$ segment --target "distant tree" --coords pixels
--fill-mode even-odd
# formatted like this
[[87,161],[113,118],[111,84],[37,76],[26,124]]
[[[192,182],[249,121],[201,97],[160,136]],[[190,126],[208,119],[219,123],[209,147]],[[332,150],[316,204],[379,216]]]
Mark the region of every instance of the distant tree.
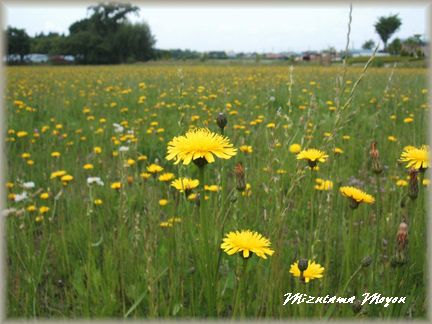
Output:
[[379,17],[378,21],[376,22],[374,26],[377,33],[380,37],[384,44],[384,50],[388,49],[387,48],[387,43],[390,37],[399,29],[402,24],[401,20],[398,16],[397,14],[395,15],[390,15],[387,17]]
[[373,49],[376,45],[374,41],[373,40],[369,40],[367,41],[362,45],[362,49],[369,50]]
[[52,55],[67,54],[66,41],[67,43],[67,37],[63,35],[56,33],[51,32],[46,35],[43,33],[37,34],[35,37],[31,38],[31,53],[37,53],[48,54]]
[[388,46],[387,49],[390,54],[395,55],[400,55],[401,53],[402,47],[402,43],[400,39],[399,38],[395,38]]
[[106,3],[102,3],[97,5],[89,7],[88,10],[92,11],[92,15],[88,18],[83,19],[72,24],[69,28],[70,35],[67,42],[67,49],[71,54],[75,54],[80,62],[88,64],[104,64],[130,62],[136,60],[148,60],[155,56],[153,49],[155,40],[151,33],[150,28],[146,23],[132,24],[127,20],[127,15],[131,13],[138,13],[139,7],[128,4]]
[[14,54],[19,55],[21,63],[22,61],[23,63],[25,55],[30,53],[30,47],[31,45],[30,38],[24,29],[20,29],[9,26],[6,31],[8,54]]

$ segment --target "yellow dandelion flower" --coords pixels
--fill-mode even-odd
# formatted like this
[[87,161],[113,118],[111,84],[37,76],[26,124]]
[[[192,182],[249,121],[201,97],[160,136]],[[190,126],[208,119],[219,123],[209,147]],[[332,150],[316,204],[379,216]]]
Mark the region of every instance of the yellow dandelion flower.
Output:
[[302,160],[307,160],[308,164],[311,169],[315,167],[316,166],[318,162],[325,162],[328,157],[328,156],[325,152],[315,149],[308,149],[302,151],[298,153],[297,158],[299,160],[304,159]]
[[62,175],[61,180],[63,182],[67,182],[65,183],[69,182],[73,180],[73,176],[71,175],[67,175],[67,174],[63,176]]
[[52,172],[50,178],[51,179],[52,179],[64,176],[64,174],[65,176],[67,172],[63,170],[59,170],[59,171]]
[[329,180],[325,180],[318,178],[314,180],[317,183],[314,188],[317,190],[323,191],[327,191],[332,189],[333,187],[333,182]]
[[165,222],[160,222],[159,226],[162,227],[172,227],[173,225],[173,223],[171,222],[163,221]]
[[152,164],[148,166],[146,167],[148,168],[146,168],[149,173],[155,174],[160,172],[163,171],[163,167],[160,166],[156,164]]
[[151,175],[151,174],[146,172],[142,172],[140,175],[141,178],[145,180],[148,179]]
[[427,169],[429,166],[429,146],[424,145],[419,148],[413,147],[405,147],[403,151],[399,160],[401,162],[406,162],[406,168],[414,168],[421,171]]
[[401,180],[397,180],[396,185],[400,187],[403,187],[408,186],[408,182],[406,180],[400,179]]
[[49,198],[49,193],[45,192],[39,195],[40,199],[45,200]]
[[57,152],[52,152],[51,155],[51,157],[53,157],[57,158],[61,156],[61,153],[56,151]]
[[269,240],[260,234],[249,230],[241,230],[243,231],[229,232],[223,240],[223,242],[221,245],[221,249],[229,255],[232,255],[236,253],[241,252],[241,256],[246,259],[252,256],[252,253],[255,253],[260,258],[267,259],[266,254],[270,256],[275,252],[269,248],[271,244]]
[[411,123],[415,120],[411,117],[406,117],[408,118],[404,118],[403,122],[406,123]]
[[115,182],[111,184],[111,189],[119,190],[122,186],[121,182]]
[[24,137],[28,135],[28,132],[24,131],[18,131],[20,132],[16,132],[18,133],[16,134],[18,138],[20,138]]
[[41,206],[39,209],[39,213],[42,214],[47,213],[50,209],[49,207],[45,206]]
[[37,217],[36,215],[35,221],[39,223],[43,221],[44,220],[44,216],[42,215],[38,215]]
[[159,205],[162,206],[166,206],[168,204],[168,200],[166,199],[160,199],[159,201]]
[[275,123],[269,123],[265,126],[268,128],[273,128],[273,130],[276,126]]
[[220,190],[220,187],[217,185],[204,185],[204,190],[212,192],[216,192]]
[[392,142],[396,142],[397,140],[397,138],[395,136],[391,135],[387,137],[388,140]]
[[100,199],[95,199],[94,202],[95,205],[102,205],[103,203],[104,202]]
[[163,182],[167,182],[173,179],[174,179],[175,175],[172,173],[164,173],[160,175],[158,179],[159,179],[159,181]]
[[166,160],[175,160],[175,164],[178,164],[182,160],[184,165],[188,165],[192,161],[199,166],[202,166],[208,163],[213,163],[215,160],[213,155],[215,155],[219,158],[228,159],[237,154],[237,151],[230,142],[228,138],[212,132],[205,128],[189,130],[184,136],[174,137],[168,144],[167,155]]
[[199,186],[199,180],[195,179],[187,178],[180,178],[171,182],[171,186],[172,186],[181,192],[186,192],[187,194],[191,190]]
[[289,151],[292,153],[296,154],[300,152],[301,150],[301,145],[299,144],[293,143],[295,144],[291,144],[289,147]]
[[253,150],[252,146],[245,145],[241,145],[243,146],[239,146],[241,147],[239,148],[241,152],[246,153],[252,153],[253,151]]
[[430,180],[428,179],[423,179],[422,184],[425,186],[429,186],[430,184]]
[[98,147],[94,147],[93,149],[93,152],[96,154],[101,154],[102,152],[102,148],[97,146]]
[[337,154],[342,154],[344,152],[341,148],[335,147],[333,150],[334,153]]
[[127,165],[130,166],[132,166],[136,163],[135,160],[131,159],[128,159],[127,161]]
[[29,212],[33,212],[37,210],[35,209],[37,209],[35,205],[30,205],[28,206],[27,206],[26,210]]
[[339,188],[342,195],[350,199],[351,203],[351,205],[350,205],[353,209],[357,208],[360,203],[363,202],[367,204],[372,204],[375,202],[375,198],[371,195],[366,193],[359,189],[351,186],[343,186]]
[[90,163],[86,164],[83,166],[83,169],[88,170],[90,170],[94,168],[93,164],[88,164]]
[[31,154],[29,153],[22,153],[21,157],[24,159],[30,158],[31,156]]
[[323,277],[323,273],[325,269],[325,268],[318,264],[313,261],[308,260],[308,262],[307,266],[305,270],[301,271],[299,267],[299,262],[301,261],[298,261],[291,265],[289,273],[290,272],[295,277],[303,278],[302,279],[303,281],[307,283],[311,280],[321,278]]

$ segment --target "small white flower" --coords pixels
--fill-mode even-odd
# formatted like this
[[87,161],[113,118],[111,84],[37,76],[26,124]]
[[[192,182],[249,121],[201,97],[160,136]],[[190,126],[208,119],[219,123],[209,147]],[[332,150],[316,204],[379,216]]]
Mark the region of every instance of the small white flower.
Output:
[[114,131],[117,133],[122,133],[124,131],[124,127],[119,124],[115,123],[113,123],[113,125],[115,129]]
[[28,198],[27,192],[25,191],[20,194],[17,194],[14,199],[15,202],[19,202],[24,200]]
[[125,152],[129,151],[129,147],[125,146],[120,146],[119,149],[120,152]]
[[31,189],[35,187],[35,183],[33,182],[26,182],[22,184],[23,188],[27,189]]
[[101,179],[100,177],[88,177],[87,179],[87,183],[90,185],[94,183],[99,184],[97,185],[103,186],[104,184],[104,183]]

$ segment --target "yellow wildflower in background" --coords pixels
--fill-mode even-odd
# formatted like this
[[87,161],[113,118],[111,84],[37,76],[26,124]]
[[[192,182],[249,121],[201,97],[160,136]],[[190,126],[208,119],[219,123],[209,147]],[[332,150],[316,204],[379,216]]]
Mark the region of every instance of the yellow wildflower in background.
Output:
[[266,254],[270,256],[275,252],[269,248],[271,244],[269,240],[257,232],[253,232],[249,230],[241,230],[243,231],[229,232],[223,240],[223,242],[221,245],[221,249],[229,255],[232,255],[236,253],[241,252],[242,258],[248,258],[252,256],[252,253],[255,253],[260,258],[267,259]]
[[168,144],[167,155],[166,160],[175,160],[175,165],[182,161],[184,165],[188,165],[192,161],[199,164],[213,163],[215,160],[213,155],[215,155],[219,158],[228,159],[237,154],[237,151],[230,142],[228,138],[212,132],[205,128],[203,128],[190,130],[183,136],[174,137]]
[[158,179],[159,179],[159,181],[163,182],[167,182],[173,179],[176,176],[172,173],[164,173],[160,175]]
[[166,206],[168,204],[168,200],[166,199],[160,199],[159,201],[159,205],[162,206]]
[[239,148],[241,152],[246,153],[252,153],[253,151],[253,150],[252,146],[245,145],[241,145],[243,146],[239,146],[241,147]]
[[57,171],[53,172],[52,171],[50,178],[51,179],[52,179],[64,176],[65,174],[66,176],[66,171],[62,170]]
[[293,143],[295,144],[291,144],[289,148],[289,151],[292,153],[296,154],[300,152],[301,151],[301,147],[300,144]]
[[367,204],[372,204],[375,202],[375,198],[371,195],[366,193],[359,189],[351,186],[343,186],[339,188],[342,195],[350,199],[352,203],[351,206],[353,208],[357,208],[359,204],[359,203],[363,202]]
[[90,170],[94,168],[93,164],[88,164],[90,163],[86,164],[83,166],[83,169],[88,170]]
[[121,182],[115,182],[111,184],[111,188],[117,190],[121,188],[122,186]]
[[163,171],[163,167],[160,166],[156,164],[152,164],[148,166],[147,167],[146,169],[149,173],[154,174],[158,173],[162,171]]
[[314,188],[317,190],[323,191],[327,191],[332,189],[333,187],[333,182],[329,180],[324,180],[320,178],[316,178],[315,181],[317,183]]
[[199,186],[199,181],[198,179],[184,178],[180,178],[171,182],[171,186],[172,186],[181,192],[188,191],[189,191]]
[[305,270],[304,269],[302,274],[299,268],[299,261],[298,261],[291,265],[289,273],[290,272],[295,277],[300,277],[302,276],[304,280],[307,284],[310,280],[321,278],[323,277],[323,273],[325,269],[325,268],[318,264],[313,261],[308,260],[308,264]]
[[328,156],[325,152],[315,149],[308,149],[302,151],[298,153],[297,157],[298,161],[302,159],[307,161],[309,166],[311,169],[315,167],[319,161],[321,163],[325,162],[328,157]]

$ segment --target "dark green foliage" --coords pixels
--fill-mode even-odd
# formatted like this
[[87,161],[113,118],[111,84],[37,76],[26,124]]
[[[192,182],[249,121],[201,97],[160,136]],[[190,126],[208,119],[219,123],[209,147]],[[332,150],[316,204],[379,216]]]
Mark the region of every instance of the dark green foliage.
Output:
[[139,23],[133,24],[128,21],[127,15],[131,13],[137,13],[139,8],[130,4],[103,3],[87,8],[93,12],[90,17],[74,22],[69,28],[69,35],[67,36],[56,33],[50,33],[46,35],[42,33],[31,38],[26,34],[25,30],[9,27],[7,31],[8,49],[8,54],[19,54],[22,62],[25,55],[31,52],[36,53],[54,55],[75,55],[77,63],[86,64],[105,64],[128,63],[139,61],[146,61],[152,59],[155,55],[153,48],[155,40],[147,23]]
[[377,33],[380,37],[384,44],[384,50],[388,49],[387,48],[387,43],[391,36],[399,29],[402,24],[401,20],[398,16],[397,14],[395,15],[390,15],[387,17],[380,17],[374,26]]
[[362,48],[366,50],[370,50],[374,48],[376,45],[374,41],[373,40],[369,40],[365,42],[362,46]]
[[30,53],[30,38],[27,34],[25,30],[23,29],[14,28],[9,26],[7,29],[6,33],[8,41],[7,52],[9,54],[17,54],[20,56],[20,60],[22,63],[26,54]]

